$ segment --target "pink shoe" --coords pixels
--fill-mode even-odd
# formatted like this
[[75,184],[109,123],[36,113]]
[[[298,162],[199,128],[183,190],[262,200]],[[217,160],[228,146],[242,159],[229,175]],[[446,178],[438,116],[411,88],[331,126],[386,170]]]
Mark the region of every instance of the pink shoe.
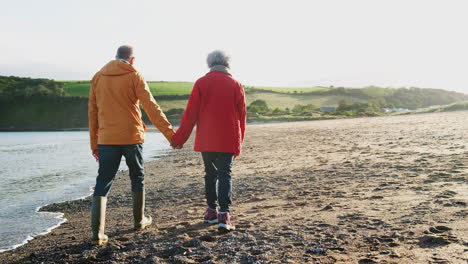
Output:
[[204,216],[204,223],[213,224],[219,223],[218,222],[218,213],[216,209],[214,209],[208,208]]
[[230,216],[229,212],[220,212],[218,215],[218,230],[223,231],[230,231],[235,230],[235,226],[234,225],[230,220]]

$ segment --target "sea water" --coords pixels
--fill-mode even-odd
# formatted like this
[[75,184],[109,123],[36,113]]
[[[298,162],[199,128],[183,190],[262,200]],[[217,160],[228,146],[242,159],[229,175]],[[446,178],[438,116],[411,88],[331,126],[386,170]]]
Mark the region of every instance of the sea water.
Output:
[[[92,156],[89,145],[89,133],[85,131],[76,131],[72,132],[0,132],[0,252],[13,248],[25,243],[34,236],[46,233],[64,221],[61,213],[38,212],[39,207],[52,203],[76,199],[89,195],[97,174],[98,165]],[[145,162],[161,156],[169,149],[169,145],[161,133],[147,132],[143,149]],[[123,158],[120,169],[127,169]]]

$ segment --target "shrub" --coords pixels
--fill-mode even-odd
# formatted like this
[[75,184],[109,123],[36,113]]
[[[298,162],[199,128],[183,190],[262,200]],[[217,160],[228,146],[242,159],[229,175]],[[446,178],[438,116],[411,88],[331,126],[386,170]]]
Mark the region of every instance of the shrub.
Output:
[[258,99],[258,100],[253,101],[247,108],[248,111],[256,113],[261,112],[267,112],[269,109],[267,105],[266,101]]
[[293,109],[292,108],[292,112],[297,113],[307,112],[311,112],[317,109],[313,104],[309,104],[305,105],[295,105]]

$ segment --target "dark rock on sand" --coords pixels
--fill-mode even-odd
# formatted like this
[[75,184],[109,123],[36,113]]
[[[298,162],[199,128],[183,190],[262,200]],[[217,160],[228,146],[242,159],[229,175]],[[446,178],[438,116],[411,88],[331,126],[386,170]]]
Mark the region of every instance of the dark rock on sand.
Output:
[[431,248],[443,246],[450,244],[450,242],[444,238],[443,237],[427,236],[422,236],[424,237],[420,237],[419,240],[418,245],[423,248]]

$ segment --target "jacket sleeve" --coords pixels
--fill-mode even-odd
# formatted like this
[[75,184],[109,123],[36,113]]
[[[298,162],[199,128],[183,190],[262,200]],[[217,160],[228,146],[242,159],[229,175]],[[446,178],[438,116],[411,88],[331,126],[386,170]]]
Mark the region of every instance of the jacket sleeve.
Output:
[[237,102],[237,110],[240,124],[241,134],[241,142],[245,141],[244,140],[246,123],[246,111],[245,94],[242,85],[240,85],[240,91]]
[[146,82],[141,74],[137,74],[137,80],[136,84],[135,91],[137,97],[140,101],[142,106],[149,118],[152,123],[166,138],[170,142],[172,142],[172,138],[175,133],[172,126],[159,106],[152,95]]
[[99,128],[98,117],[98,110],[96,102],[95,89],[95,78],[92,79],[90,89],[88,105],[88,116],[89,124],[90,142],[90,146],[93,151],[98,149],[98,132]]
[[200,91],[196,82],[189,98],[188,103],[181,120],[180,125],[173,139],[174,143],[181,146],[187,141],[194,127],[198,120],[199,113],[200,107]]

